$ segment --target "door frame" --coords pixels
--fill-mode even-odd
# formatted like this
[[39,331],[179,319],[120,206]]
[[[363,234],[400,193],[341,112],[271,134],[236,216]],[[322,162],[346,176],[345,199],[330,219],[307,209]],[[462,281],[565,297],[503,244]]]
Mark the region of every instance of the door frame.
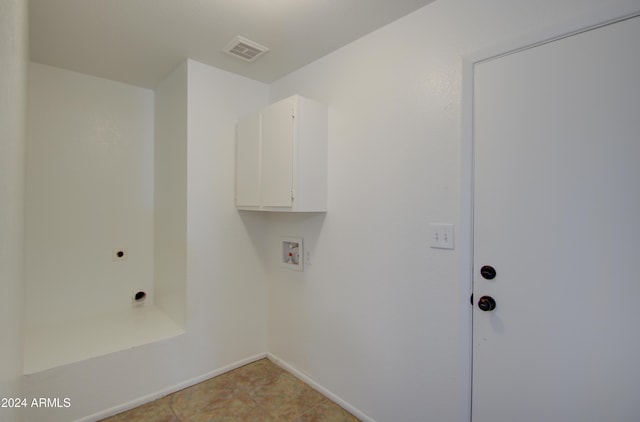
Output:
[[477,64],[521,51],[640,15],[640,4],[632,0],[622,0],[590,13],[578,16],[568,21],[544,27],[520,37],[510,39],[489,48],[467,54],[462,57],[462,91],[460,167],[461,171],[460,202],[460,298],[460,374],[467,377],[460,383],[458,421],[463,422],[472,421],[472,411],[473,339],[473,307],[467,305],[473,290],[473,210],[474,162],[473,117],[474,69]]

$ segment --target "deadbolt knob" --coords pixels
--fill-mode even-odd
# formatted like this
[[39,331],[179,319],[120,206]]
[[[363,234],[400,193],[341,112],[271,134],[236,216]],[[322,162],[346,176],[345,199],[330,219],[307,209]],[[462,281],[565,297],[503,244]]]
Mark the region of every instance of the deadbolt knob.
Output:
[[489,265],[484,265],[480,270],[481,276],[487,280],[491,280],[495,278],[496,276],[496,272],[495,268]]
[[496,303],[494,299],[492,297],[488,296],[483,296],[479,299],[478,304],[478,306],[481,310],[486,312],[494,310],[496,307]]

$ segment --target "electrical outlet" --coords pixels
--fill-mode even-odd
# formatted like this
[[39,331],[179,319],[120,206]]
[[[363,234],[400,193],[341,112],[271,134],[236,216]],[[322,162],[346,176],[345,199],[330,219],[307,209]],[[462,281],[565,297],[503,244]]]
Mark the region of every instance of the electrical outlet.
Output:
[[446,249],[454,249],[454,224],[450,224],[430,223],[431,233],[430,246],[431,248]]

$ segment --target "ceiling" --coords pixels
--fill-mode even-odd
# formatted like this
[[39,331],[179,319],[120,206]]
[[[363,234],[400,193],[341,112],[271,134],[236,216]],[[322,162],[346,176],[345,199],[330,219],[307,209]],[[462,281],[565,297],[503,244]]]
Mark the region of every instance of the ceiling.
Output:
[[[435,0],[29,0],[30,58],[36,62],[152,89],[187,57],[209,65],[264,82],[271,82]],[[270,48],[270,52],[252,62],[244,62],[221,51],[237,34]]]

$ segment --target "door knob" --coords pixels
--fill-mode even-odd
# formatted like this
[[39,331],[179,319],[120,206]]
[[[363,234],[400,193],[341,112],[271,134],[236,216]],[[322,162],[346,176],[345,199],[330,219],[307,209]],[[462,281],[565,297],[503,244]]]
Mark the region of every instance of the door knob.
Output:
[[492,297],[488,296],[483,296],[479,299],[478,303],[478,307],[483,311],[491,311],[495,309],[496,307],[496,303],[494,299]]

